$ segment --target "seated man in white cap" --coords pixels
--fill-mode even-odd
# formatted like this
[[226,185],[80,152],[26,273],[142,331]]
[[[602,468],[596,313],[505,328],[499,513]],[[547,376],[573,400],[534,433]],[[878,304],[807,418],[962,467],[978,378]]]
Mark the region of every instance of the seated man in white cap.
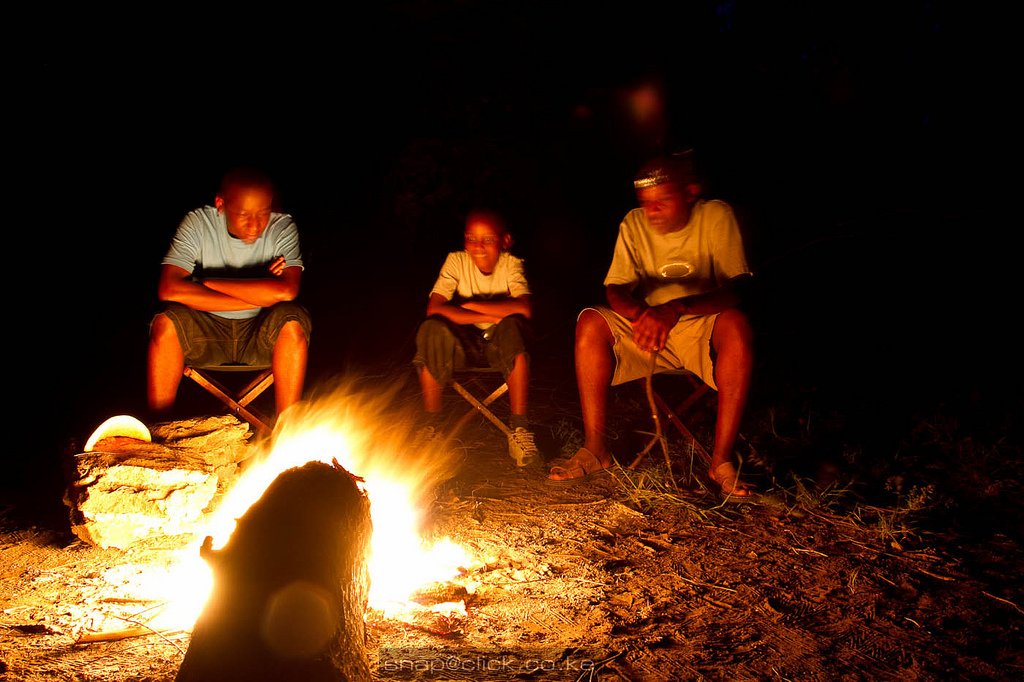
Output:
[[733,454],[750,387],[753,358],[753,333],[747,316],[738,308],[741,285],[751,279],[739,228],[731,207],[720,200],[704,200],[690,154],[655,159],[645,164],[633,182],[640,207],[630,211],[622,221],[611,265],[604,281],[608,306],[587,307],[579,314],[576,327],[575,362],[584,426],[584,445],[567,461],[551,467],[549,480],[575,482],[604,471],[614,463],[605,440],[608,387],[645,377],[653,359],[655,372],[686,368],[718,392],[718,408],[709,477],[725,496],[745,497],[754,494],[751,487],[740,480]]

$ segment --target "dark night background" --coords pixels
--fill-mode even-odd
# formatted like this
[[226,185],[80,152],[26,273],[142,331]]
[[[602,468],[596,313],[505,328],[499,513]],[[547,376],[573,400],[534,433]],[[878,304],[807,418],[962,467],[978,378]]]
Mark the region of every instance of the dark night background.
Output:
[[[851,429],[900,424],[944,401],[977,410],[1018,409],[1020,398],[1016,327],[1016,230],[1003,210],[1016,196],[1000,178],[1016,175],[1017,158],[1003,100],[1006,45],[997,35],[1006,18],[955,3],[762,3],[737,1],[685,3],[407,2],[329,16],[262,16],[263,31],[221,20],[164,41],[147,30],[126,31],[121,45],[79,34],[73,51],[33,45],[8,64],[9,238],[7,404],[15,440],[4,449],[7,488],[17,491],[59,477],[59,454],[112,414],[143,412],[146,336],[161,255],[185,212],[212,200],[221,172],[237,161],[262,163],[280,182],[282,205],[299,224],[306,261],[302,298],[315,316],[308,389],[334,376],[362,376],[407,364],[426,296],[446,252],[460,247],[461,212],[474,201],[496,202],[506,210],[536,293],[543,351],[571,379],[572,325],[579,307],[598,301],[620,218],[633,204],[630,176],[642,159],[662,146],[695,147],[705,161],[711,196],[728,199],[739,213],[759,285],[751,307],[759,342],[758,394],[805,385],[850,413]],[[636,94],[646,88],[661,95],[663,122],[638,115]]]

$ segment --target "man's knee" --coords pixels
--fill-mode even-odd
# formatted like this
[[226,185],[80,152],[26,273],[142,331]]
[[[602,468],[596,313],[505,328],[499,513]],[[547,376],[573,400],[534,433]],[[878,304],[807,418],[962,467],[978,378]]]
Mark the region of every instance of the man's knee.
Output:
[[283,324],[278,335],[278,343],[287,343],[291,345],[308,345],[308,339],[306,331],[302,323],[298,320],[293,320],[288,321]]
[[417,331],[416,340],[418,346],[422,348],[431,339],[448,338],[452,338],[453,334],[445,320],[432,316],[424,320],[420,325]]
[[175,324],[171,318],[165,313],[161,312],[156,314],[152,319],[150,325],[150,340],[157,343],[177,343],[178,335]]
[[165,313],[161,312],[154,315],[151,321],[150,327],[151,335],[154,335],[166,332],[174,328],[173,324],[169,317]]
[[266,311],[261,324],[265,334],[269,333],[273,338],[274,345],[283,337],[290,342],[301,341],[308,344],[312,328],[311,318],[307,310],[301,305],[293,301],[285,301],[274,304]]
[[592,309],[586,309],[580,313],[576,325],[576,340],[577,344],[586,344],[598,342],[611,343],[611,333],[605,318],[598,312]]
[[753,330],[749,319],[746,314],[737,309],[730,309],[720,313],[715,322],[713,333],[715,344],[728,343],[738,344],[749,349],[753,344]]
[[493,335],[491,336],[492,342],[516,352],[524,352],[530,339],[530,328],[528,319],[522,315],[517,314],[505,317],[495,325]]

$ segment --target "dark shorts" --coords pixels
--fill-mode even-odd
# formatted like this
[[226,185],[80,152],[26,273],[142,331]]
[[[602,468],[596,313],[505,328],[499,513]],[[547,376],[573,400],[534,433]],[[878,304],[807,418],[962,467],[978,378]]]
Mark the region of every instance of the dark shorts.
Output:
[[163,314],[173,323],[185,357],[186,364],[198,367],[206,367],[227,364],[239,364],[257,366],[270,366],[275,343],[284,324],[291,321],[297,321],[303,329],[308,343],[311,332],[311,319],[306,309],[295,302],[283,302],[262,309],[258,316],[243,320],[228,319],[205,311],[198,311],[177,303],[164,303],[158,314]]
[[425,366],[437,382],[446,386],[450,381],[454,370],[472,367],[489,367],[499,370],[507,380],[517,356],[523,353],[529,362],[528,343],[532,333],[528,319],[521,315],[513,315],[505,318],[489,330],[487,337],[476,325],[458,325],[441,316],[431,316],[422,322],[417,333],[416,342],[417,350],[412,364],[418,368]]

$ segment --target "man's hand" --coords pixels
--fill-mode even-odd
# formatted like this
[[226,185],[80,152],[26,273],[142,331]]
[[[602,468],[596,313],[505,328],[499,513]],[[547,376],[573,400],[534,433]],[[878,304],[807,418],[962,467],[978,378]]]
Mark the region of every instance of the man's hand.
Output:
[[678,321],[680,316],[676,310],[670,304],[664,304],[645,309],[637,319],[632,322],[633,337],[639,348],[646,351],[657,352],[664,348],[671,330]]
[[273,260],[268,267],[270,274],[274,276],[280,276],[283,272],[285,268],[285,256],[279,256]]

